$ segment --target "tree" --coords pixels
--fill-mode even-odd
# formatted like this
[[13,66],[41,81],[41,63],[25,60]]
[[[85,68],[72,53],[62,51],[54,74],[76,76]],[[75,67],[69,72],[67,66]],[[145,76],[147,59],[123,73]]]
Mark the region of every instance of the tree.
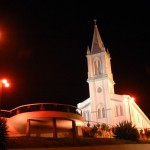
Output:
[[6,122],[7,124],[7,120],[4,118],[0,117],[0,148],[1,148],[5,149],[7,141],[8,132],[8,128]]

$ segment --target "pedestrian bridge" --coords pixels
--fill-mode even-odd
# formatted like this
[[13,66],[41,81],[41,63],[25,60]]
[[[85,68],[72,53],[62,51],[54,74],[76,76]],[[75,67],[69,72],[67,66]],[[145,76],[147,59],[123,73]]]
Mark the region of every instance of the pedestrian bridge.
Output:
[[8,133],[10,137],[23,136],[35,136],[52,137],[54,138],[70,136],[70,135],[74,137],[77,135],[79,127],[81,127],[85,124],[83,122],[82,111],[78,108],[74,106],[70,105],[54,103],[35,103],[33,104],[29,104],[20,106],[15,108],[11,110],[1,110],[1,116],[7,118],[7,123],[9,132]]

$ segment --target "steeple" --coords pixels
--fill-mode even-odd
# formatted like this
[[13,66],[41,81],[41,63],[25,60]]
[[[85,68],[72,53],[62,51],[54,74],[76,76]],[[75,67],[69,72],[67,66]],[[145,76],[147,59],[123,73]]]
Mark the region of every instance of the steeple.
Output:
[[90,54],[90,50],[88,45],[87,50],[87,55]]
[[91,53],[97,53],[105,51],[105,48],[103,43],[99,32],[97,27],[96,20],[95,18],[94,23],[95,23],[94,28],[93,41],[92,42]]

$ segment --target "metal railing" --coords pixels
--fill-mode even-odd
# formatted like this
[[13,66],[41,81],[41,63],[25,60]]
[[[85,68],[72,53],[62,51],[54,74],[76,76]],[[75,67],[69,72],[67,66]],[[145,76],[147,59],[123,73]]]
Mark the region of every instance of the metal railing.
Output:
[[70,105],[55,103],[36,103],[32,104],[22,105],[11,110],[0,110],[0,116],[2,117],[6,117],[8,118],[16,115],[20,113],[28,112],[39,111],[52,111],[67,112],[77,114],[82,116],[82,110],[74,106]]

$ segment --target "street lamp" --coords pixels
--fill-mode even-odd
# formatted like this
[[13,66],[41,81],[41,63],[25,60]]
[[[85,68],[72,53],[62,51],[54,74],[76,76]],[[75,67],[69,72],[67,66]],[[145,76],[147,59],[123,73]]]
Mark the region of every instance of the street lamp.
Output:
[[2,35],[1,30],[0,32],[0,41],[2,37]]
[[131,113],[131,105],[134,101],[134,98],[129,96],[127,96],[126,98],[125,96],[124,103],[127,104],[128,104],[128,108],[129,114],[130,120],[129,118],[130,122],[132,122]]
[[0,79],[0,112],[1,110],[1,102],[2,92],[3,86],[8,87],[9,87],[9,84],[7,80],[6,79],[2,79],[1,81]]

